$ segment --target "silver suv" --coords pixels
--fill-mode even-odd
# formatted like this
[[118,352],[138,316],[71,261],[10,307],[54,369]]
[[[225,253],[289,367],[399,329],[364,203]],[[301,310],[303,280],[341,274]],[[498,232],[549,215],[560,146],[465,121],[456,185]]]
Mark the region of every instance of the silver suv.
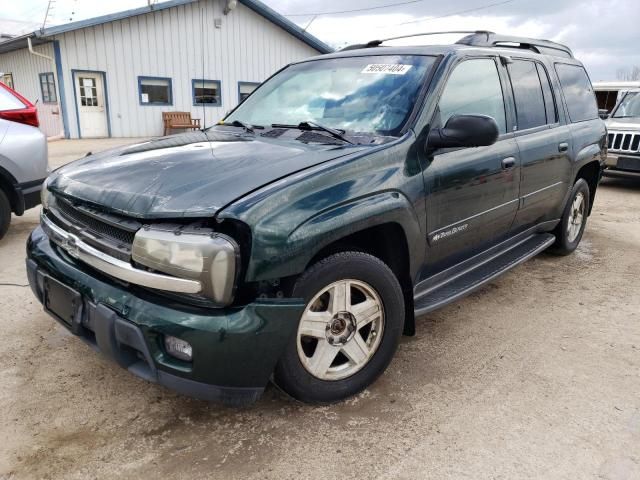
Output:
[[40,192],[41,186],[49,171],[47,156],[47,143],[45,135],[38,128],[39,124],[36,107],[23,97],[4,84],[0,82],[0,239],[5,235],[9,227],[12,212],[19,216],[29,209],[36,206],[40,203]]
[[606,121],[608,132],[608,153],[606,161],[606,168],[603,173],[608,176],[615,177],[631,177],[640,178],[640,89],[635,89],[627,92],[615,108],[610,116]]

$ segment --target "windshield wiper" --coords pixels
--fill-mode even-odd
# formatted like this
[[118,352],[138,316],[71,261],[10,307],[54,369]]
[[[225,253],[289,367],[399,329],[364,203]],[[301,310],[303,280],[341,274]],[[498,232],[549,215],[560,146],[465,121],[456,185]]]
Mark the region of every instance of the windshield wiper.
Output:
[[312,121],[303,121],[297,125],[275,124],[272,125],[273,128],[297,128],[303,130],[312,130],[314,129],[323,131],[329,133],[333,137],[350,144],[355,145],[355,143],[351,141],[344,136],[344,131],[342,131],[325,126]]
[[260,125],[253,125],[243,122],[239,120],[235,120],[229,123],[223,122],[218,123],[218,125],[239,127],[243,128],[246,132],[251,133],[255,133],[253,129],[264,129],[264,127]]

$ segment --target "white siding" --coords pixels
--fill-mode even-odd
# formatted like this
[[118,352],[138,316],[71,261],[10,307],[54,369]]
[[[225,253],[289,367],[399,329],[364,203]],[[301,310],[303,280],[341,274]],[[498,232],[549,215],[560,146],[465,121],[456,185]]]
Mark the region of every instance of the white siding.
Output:
[[[265,18],[239,3],[229,15],[222,15],[223,2],[219,0],[203,0],[197,3],[188,4],[62,34],[55,37],[60,42],[70,134],[72,138],[78,138],[78,124],[76,116],[72,70],[92,70],[106,72],[111,131],[113,137],[132,137],[162,135],[162,111],[189,111],[205,125],[213,124],[238,103],[238,82],[260,82],[288,63],[319,54],[316,50],[291,35]],[[173,106],[143,106],[139,104],[137,76],[166,77],[172,78]],[[192,79],[221,80],[222,107],[193,106],[192,93]],[[214,28],[214,19],[222,19],[221,28]]]
[[[41,93],[39,73],[55,72],[55,64],[44,58],[32,54],[26,49],[0,54],[0,72],[11,73],[13,77],[14,87],[16,91],[33,103],[37,105],[40,127],[47,136],[55,136],[61,134],[63,129],[61,116],[57,104],[44,104]],[[52,43],[34,46],[34,51],[41,53],[53,58],[54,52]],[[56,81],[56,91],[58,86]]]

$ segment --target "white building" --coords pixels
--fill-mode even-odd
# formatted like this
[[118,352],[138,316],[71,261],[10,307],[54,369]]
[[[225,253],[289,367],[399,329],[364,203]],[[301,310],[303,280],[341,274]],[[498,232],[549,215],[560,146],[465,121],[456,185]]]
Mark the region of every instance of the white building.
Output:
[[154,136],[163,134],[162,111],[188,111],[205,126],[218,121],[259,83],[290,62],[332,51],[329,47],[265,5],[257,0],[173,0],[164,3],[49,28],[0,42],[0,79],[37,105],[42,130],[49,136],[61,135],[67,138]]

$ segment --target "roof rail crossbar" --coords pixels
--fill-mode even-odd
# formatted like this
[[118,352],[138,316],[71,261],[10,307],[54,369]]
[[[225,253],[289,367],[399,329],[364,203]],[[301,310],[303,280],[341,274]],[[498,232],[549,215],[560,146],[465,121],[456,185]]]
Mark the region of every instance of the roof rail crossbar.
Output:
[[476,32],[461,39],[456,42],[458,44],[481,47],[515,46],[519,48],[532,50],[538,53],[551,53],[547,50],[552,50],[556,55],[567,56],[573,59],[573,54],[570,48],[562,44],[550,41],[523,37],[500,35],[490,32]]
[[357,49],[378,47],[383,43],[388,41],[400,39],[409,38],[420,36],[440,35],[451,34],[468,34],[467,38],[474,35],[484,35],[488,38],[491,35],[496,35],[492,32],[486,31],[440,31],[438,32],[427,32],[405,35],[370,41],[365,44],[355,44],[344,47],[341,51],[344,51]]

